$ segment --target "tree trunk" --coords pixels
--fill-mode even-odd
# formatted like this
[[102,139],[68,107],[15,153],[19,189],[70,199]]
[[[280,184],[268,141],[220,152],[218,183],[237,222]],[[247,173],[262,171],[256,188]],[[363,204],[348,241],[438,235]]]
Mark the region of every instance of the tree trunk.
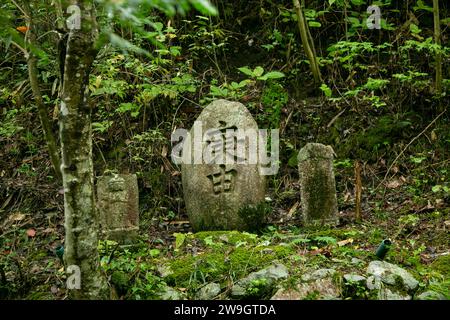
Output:
[[26,48],[26,54],[29,78],[34,100],[37,108],[49,154],[56,178],[60,181],[62,177],[60,169],[61,162],[59,153],[49,117],[47,109],[43,100],[39,85],[37,63],[37,58],[33,50],[36,50],[36,26],[34,25],[33,12],[29,6],[28,2],[24,1],[23,3],[23,7],[28,28],[25,38]]
[[[434,26],[434,33],[435,43],[440,46],[441,44],[441,33],[440,29],[439,8],[439,1],[437,0],[433,0],[433,4]],[[439,51],[436,55],[435,61],[436,63],[436,69],[435,88],[436,94],[440,95],[442,91],[442,55]],[[440,47],[439,50],[441,50]]]
[[91,111],[87,101],[89,76],[93,61],[97,53],[95,45],[98,34],[93,1],[81,0],[75,2],[81,10],[81,19],[80,30],[72,29],[69,34],[64,69],[64,76],[60,114],[60,134],[62,149],[62,170],[64,189],[65,227],[65,261],[67,267],[75,265],[81,269],[81,289],[70,290],[71,297],[77,299],[100,299],[109,297],[105,278],[101,272],[97,248],[98,244],[98,217],[95,207],[93,177],[92,144]]

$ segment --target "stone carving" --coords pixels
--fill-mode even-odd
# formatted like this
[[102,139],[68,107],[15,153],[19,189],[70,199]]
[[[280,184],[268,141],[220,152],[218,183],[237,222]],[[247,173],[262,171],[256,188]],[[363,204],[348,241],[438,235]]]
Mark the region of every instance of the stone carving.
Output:
[[[254,150],[252,143],[258,143],[258,126],[248,110],[240,103],[223,100],[216,100],[206,107],[200,115],[189,133],[189,137],[183,146],[183,162],[181,166],[183,190],[187,211],[191,224],[195,231],[204,230],[248,230],[244,217],[239,216],[242,208],[246,206],[256,206],[265,200],[265,177],[260,171],[260,164]],[[255,134],[250,136],[238,134],[250,131]]]
[[135,174],[112,174],[114,175],[100,176],[97,180],[97,207],[99,211],[101,231],[102,236],[107,239],[115,240],[121,242],[126,242],[133,239],[136,236],[139,229],[139,207],[137,178]]
[[334,225],[338,223],[337,212],[337,203],[335,181],[333,166],[333,160],[334,152],[332,147],[317,143],[309,143],[301,149],[298,155],[301,192],[301,200],[304,222],[308,225]]

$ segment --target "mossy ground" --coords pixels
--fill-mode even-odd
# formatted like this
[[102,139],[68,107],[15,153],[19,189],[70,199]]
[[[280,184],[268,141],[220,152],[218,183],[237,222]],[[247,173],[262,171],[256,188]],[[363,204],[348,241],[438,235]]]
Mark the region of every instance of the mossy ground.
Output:
[[[134,266],[140,270],[134,271],[135,277],[128,278],[128,287],[124,292],[121,286],[125,281],[120,281],[117,285],[125,298],[136,298],[132,292],[147,292],[142,297],[157,299],[161,284],[168,285],[184,293],[188,299],[193,299],[197,290],[203,285],[213,282],[220,284],[222,292],[217,298],[226,299],[233,283],[254,271],[262,269],[276,260],[284,264],[289,269],[290,277],[278,284],[285,288],[294,288],[302,279],[302,275],[318,269],[331,268],[339,272],[336,281],[342,284],[342,275],[348,273],[364,275],[369,262],[377,259],[374,253],[376,248],[383,238],[390,234],[388,230],[376,228],[369,223],[349,225],[331,229],[315,228],[270,228],[258,235],[246,232],[230,231],[213,231],[184,234],[184,240],[181,246],[176,247],[175,243],[168,249],[160,250],[152,255],[145,245],[131,253],[118,253],[113,263],[106,267],[107,273],[112,274],[113,270],[129,264],[129,259],[137,259],[140,263]],[[420,291],[434,287],[437,291],[442,292],[442,281],[449,278],[448,255],[438,258],[432,263],[424,260],[426,256],[422,250],[409,250],[409,259],[405,260],[404,255],[408,241],[398,239],[386,257],[386,261],[397,264],[409,271],[420,281]],[[346,291],[345,297],[353,299],[375,299],[376,295],[365,292],[361,287]],[[359,259],[352,262],[353,257]]]

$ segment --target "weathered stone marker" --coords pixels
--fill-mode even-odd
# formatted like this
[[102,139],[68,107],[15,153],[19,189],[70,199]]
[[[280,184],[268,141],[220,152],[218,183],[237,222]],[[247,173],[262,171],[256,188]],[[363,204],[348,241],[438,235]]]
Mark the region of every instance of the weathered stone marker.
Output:
[[298,155],[301,192],[301,201],[304,220],[306,225],[334,225],[338,223],[337,212],[337,203],[335,181],[333,166],[333,160],[334,152],[332,148],[319,143],[309,143],[301,149]]
[[[186,142],[183,148],[182,180],[184,196],[188,215],[192,226],[195,231],[204,230],[247,230],[248,226],[242,212],[242,208],[249,206],[255,206],[263,202],[265,198],[265,176],[261,175],[257,157],[254,153],[254,144],[250,149],[250,144],[258,142],[255,136],[244,138],[234,133],[244,130],[254,131],[257,135],[258,126],[245,106],[240,103],[223,100],[216,100],[206,107],[199,116],[189,134],[190,138]],[[186,150],[186,145],[190,145],[190,151]]]
[[136,236],[139,229],[139,199],[137,179],[136,174],[115,174],[111,175],[101,176],[97,178],[97,207],[99,211],[101,232],[103,238],[114,240],[120,242],[125,242],[132,241]]

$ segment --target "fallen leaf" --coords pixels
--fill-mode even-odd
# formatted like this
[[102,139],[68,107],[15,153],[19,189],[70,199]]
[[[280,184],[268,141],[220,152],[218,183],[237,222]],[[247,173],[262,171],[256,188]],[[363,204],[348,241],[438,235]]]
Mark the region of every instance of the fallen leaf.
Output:
[[187,220],[181,220],[179,221],[170,221],[169,224],[172,225],[177,225],[188,224],[191,222]]
[[400,187],[402,184],[403,183],[396,179],[389,181],[386,185],[386,187],[390,189],[394,189]]
[[354,239],[353,241],[353,238],[351,238],[337,242],[338,246],[340,247],[350,243],[350,244],[353,243]]
[[167,156],[168,151],[167,146],[163,146],[161,153],[162,156],[165,157]]
[[24,219],[26,217],[25,214],[20,213],[16,213],[12,215],[9,218],[10,220],[15,221],[20,221]]
[[29,237],[34,237],[36,234],[36,230],[32,229],[28,229],[26,232],[26,233],[28,236]]
[[48,234],[49,233],[53,233],[57,231],[53,228],[47,228],[43,230],[42,233]]
[[348,192],[344,195],[344,203],[347,203],[351,198],[351,194],[352,193]]
[[291,217],[297,210],[299,206],[299,202],[296,202],[289,211],[288,214],[289,217]]
[[431,133],[431,140],[433,141],[437,140],[438,137],[437,136],[436,132],[433,130]]

